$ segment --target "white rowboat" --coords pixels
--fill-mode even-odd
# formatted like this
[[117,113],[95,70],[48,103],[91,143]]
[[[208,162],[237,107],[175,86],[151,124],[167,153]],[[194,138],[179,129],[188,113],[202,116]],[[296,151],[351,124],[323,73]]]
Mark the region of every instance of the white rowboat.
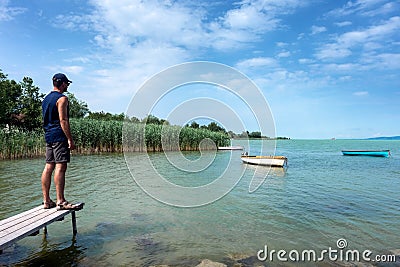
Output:
[[242,154],[241,159],[244,163],[256,165],[260,165],[276,167],[283,167],[287,165],[287,158],[283,156],[249,156],[243,155]]
[[229,146],[227,147],[218,147],[218,150],[242,150],[245,148],[241,146]]

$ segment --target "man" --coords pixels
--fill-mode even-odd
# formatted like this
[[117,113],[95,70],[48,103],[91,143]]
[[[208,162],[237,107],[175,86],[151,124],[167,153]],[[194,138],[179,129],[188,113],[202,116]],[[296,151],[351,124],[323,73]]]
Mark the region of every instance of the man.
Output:
[[[53,90],[44,99],[42,104],[43,127],[45,132],[46,148],[46,164],[41,177],[43,198],[43,208],[47,209],[56,207],[60,210],[71,209],[78,209],[80,205],[70,203],[66,200],[64,195],[65,179],[65,175],[67,168],[67,163],[70,162],[70,150],[75,149],[75,144],[72,137],[70,129],[68,99],[63,93],[67,91],[68,87],[72,81],[67,78],[65,74],[58,73],[53,76]],[[57,203],[51,200],[49,194],[51,182],[51,177],[54,170],[54,180],[56,188]]]

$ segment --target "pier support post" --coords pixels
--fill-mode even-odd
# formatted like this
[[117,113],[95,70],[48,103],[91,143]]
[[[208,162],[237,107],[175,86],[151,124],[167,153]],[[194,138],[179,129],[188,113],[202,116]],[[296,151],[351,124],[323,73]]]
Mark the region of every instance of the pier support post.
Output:
[[72,211],[71,213],[72,217],[72,221],[73,235],[74,237],[77,233],[76,218],[75,211]]

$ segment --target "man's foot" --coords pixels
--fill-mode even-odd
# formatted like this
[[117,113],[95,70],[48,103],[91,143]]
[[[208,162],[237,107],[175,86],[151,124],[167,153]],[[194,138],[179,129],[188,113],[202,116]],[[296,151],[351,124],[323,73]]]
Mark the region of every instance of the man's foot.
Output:
[[57,204],[57,210],[79,210],[83,208],[84,203],[78,203],[74,204],[67,202],[69,201],[64,201],[64,202]]
[[48,202],[43,202],[42,205],[43,203],[43,207],[44,209],[48,209],[55,208],[56,207],[56,203],[50,199],[50,201]]

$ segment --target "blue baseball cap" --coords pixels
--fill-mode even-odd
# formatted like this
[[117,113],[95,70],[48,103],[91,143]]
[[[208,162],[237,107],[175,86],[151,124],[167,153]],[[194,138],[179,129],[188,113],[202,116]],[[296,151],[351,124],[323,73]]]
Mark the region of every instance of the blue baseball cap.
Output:
[[52,80],[55,81],[59,81],[64,82],[71,83],[73,82],[69,80],[65,74],[61,73],[58,73],[54,75]]

